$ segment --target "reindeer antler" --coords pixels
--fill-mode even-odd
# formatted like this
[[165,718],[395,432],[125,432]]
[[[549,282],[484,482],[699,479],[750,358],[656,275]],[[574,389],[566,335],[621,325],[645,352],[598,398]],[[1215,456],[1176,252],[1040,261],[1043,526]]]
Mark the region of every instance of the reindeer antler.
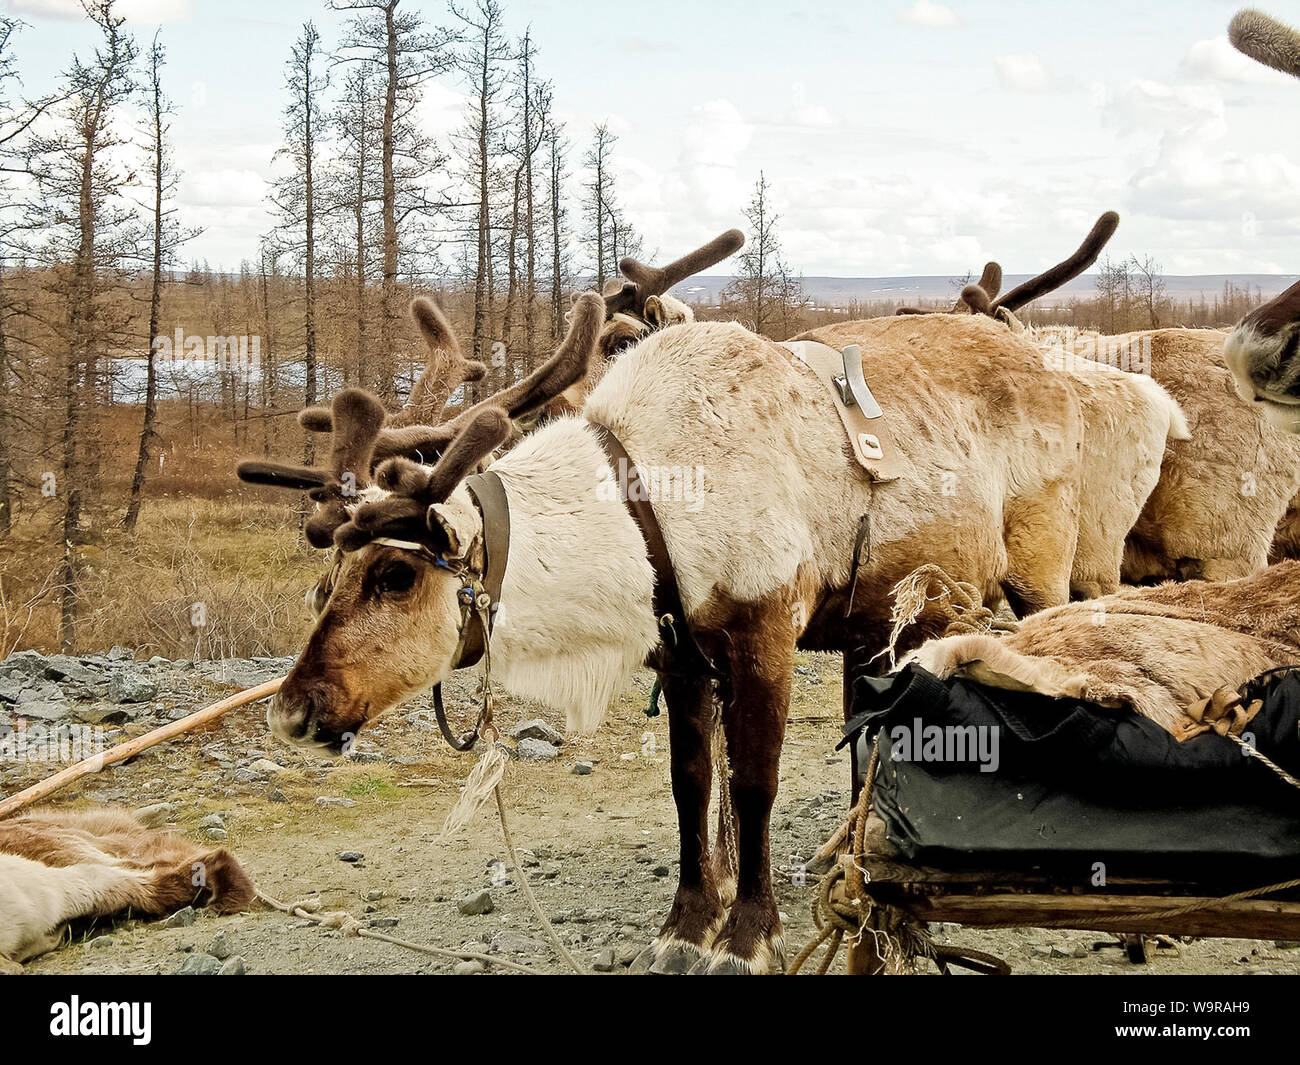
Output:
[[410,311],[429,349],[426,367],[417,380],[403,409],[388,421],[393,427],[417,423],[434,424],[441,420],[446,404],[452,395],[463,383],[483,380],[488,370],[483,362],[465,359],[453,330],[436,303],[420,296],[411,302]]
[[505,410],[499,407],[475,408],[432,468],[401,458],[390,458],[376,470],[377,484],[391,493],[385,498],[356,507],[351,518],[334,530],[333,543],[344,551],[354,550],[380,535],[422,538],[433,529],[428,516],[429,506],[445,501],[463,479],[508,438],[513,424]]
[[743,246],[745,238],[739,230],[730,229],[709,242],[664,267],[648,266],[628,256],[619,262],[619,271],[628,280],[615,291],[610,284],[604,298],[607,317],[620,312],[640,313],[647,298],[653,295],[662,295],[679,282],[720,262],[736,252]]
[[1094,263],[1118,227],[1119,217],[1115,211],[1109,211],[1100,216],[1083,242],[1073,255],[1048,270],[1016,287],[991,306],[991,313],[995,315],[1000,308],[1012,312],[1060,287],[1081,274]]
[[1300,77],[1300,33],[1291,27],[1257,10],[1245,9],[1235,15],[1229,27],[1229,40],[1239,51],[1262,64],[1287,74]]
[[237,469],[239,478],[249,483],[269,485],[301,491],[310,488],[310,496],[321,505],[305,526],[306,538],[315,547],[328,547],[332,541],[335,529],[347,520],[346,506],[370,481],[370,470],[375,447],[384,423],[385,412],[377,398],[361,389],[348,389],[335,396],[328,414],[318,407],[303,411],[301,416],[327,414],[331,428],[331,445],[328,466],[323,468],[256,462],[242,462]]
[[[985,266],[977,285],[990,302],[996,298],[1002,283],[1002,268],[996,261],[989,261]],[[955,303],[952,309],[952,313],[961,313],[964,307],[970,309],[972,313],[992,313],[978,311],[965,297],[965,289],[962,294]]]
[[569,332],[550,359],[531,374],[517,383],[468,409],[449,421],[433,426],[417,425],[383,430],[376,444],[375,455],[377,460],[395,456],[426,455],[432,456],[441,452],[465,425],[482,410],[502,408],[510,418],[517,420],[532,413],[586,376],[604,320],[605,306],[601,296],[589,291],[580,297],[570,313]]

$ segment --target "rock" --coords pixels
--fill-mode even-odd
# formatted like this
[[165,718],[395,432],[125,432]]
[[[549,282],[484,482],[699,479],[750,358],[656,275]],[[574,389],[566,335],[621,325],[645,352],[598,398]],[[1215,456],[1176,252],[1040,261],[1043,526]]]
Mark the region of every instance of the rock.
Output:
[[47,663],[47,657],[33,650],[27,650],[14,653],[0,663],[0,671],[10,677],[38,677],[43,673]]
[[595,972],[614,972],[619,965],[613,949],[606,949],[600,953],[594,962],[592,967]]
[[220,813],[213,813],[205,816],[198,821],[197,828],[201,830],[205,830],[225,827],[225,819]]
[[472,893],[460,901],[457,905],[459,913],[466,916],[474,916],[492,913],[495,907],[490,890],[483,889]]
[[104,934],[96,937],[87,941],[85,945],[86,949],[101,949],[116,946],[119,941],[116,937],[110,934]]
[[58,654],[48,658],[42,674],[45,678],[54,681],[66,681],[86,685],[97,685],[103,682],[102,674],[89,668],[76,659],[68,655]]
[[351,850],[345,850],[338,853],[338,859],[345,863],[354,864],[360,862],[365,858],[362,852]]
[[268,775],[280,772],[284,768],[269,758],[259,758],[251,763],[248,768],[254,772]]
[[135,710],[124,705],[109,707],[92,706],[78,708],[75,712],[75,716],[84,723],[94,725],[119,725],[134,719],[138,715]]
[[130,671],[120,670],[113,673],[110,679],[107,692],[107,698],[114,703],[134,703],[145,702],[156,698],[160,692],[158,686],[153,680]]
[[175,975],[216,975],[220,973],[222,966],[220,960],[208,954],[195,953],[187,956],[179,968],[175,971]]
[[573,764],[571,771],[573,775],[591,775],[594,769],[592,761],[580,760]]
[[273,788],[267,796],[268,801],[286,803],[289,801],[286,795],[278,788]]
[[177,928],[193,926],[197,918],[197,914],[193,906],[185,906],[160,922],[160,927],[167,928]]
[[549,761],[555,759],[559,752],[553,744],[544,740],[527,738],[520,741],[515,748],[515,755],[522,760],[529,761]]
[[383,916],[370,919],[368,923],[370,928],[378,929],[393,928],[399,924],[399,918],[392,916]]
[[625,966],[629,966],[637,957],[640,952],[639,948],[631,943],[622,947],[618,952],[617,959],[620,965]]
[[1292,940],[1273,940],[1273,946],[1278,949],[1291,950],[1300,949],[1300,941]]
[[226,960],[221,966],[218,975],[245,975],[247,971],[245,961],[242,956],[236,955]]
[[652,870],[652,875],[658,878],[665,878],[669,876],[671,871],[669,867],[665,865],[657,865]]
[[20,702],[17,708],[17,712],[21,717],[32,718],[47,721],[57,721],[70,713],[68,705],[62,703],[42,700]]
[[227,934],[224,930],[217,933],[209,945],[207,953],[216,958],[223,961],[231,957],[233,952],[228,939]]
[[155,827],[169,822],[178,814],[179,808],[175,803],[161,802],[140,807],[132,811],[133,817],[147,827]]
[[134,653],[131,649],[116,645],[111,648],[106,657],[110,662],[134,661]]
[[486,966],[482,961],[475,959],[468,959],[459,962],[453,966],[452,971],[454,975],[474,975],[486,972]]
[[564,743],[563,735],[541,718],[536,718],[522,723],[509,732],[510,737],[517,741],[528,739],[540,740],[558,747]]
[[0,702],[16,703],[23,689],[23,685],[19,680],[6,676],[0,676]]
[[344,798],[325,796],[320,796],[315,799],[316,806],[323,809],[333,807],[348,808],[356,806],[355,801],[349,798]]
[[519,932],[512,930],[502,930],[493,935],[490,942],[490,949],[493,953],[536,954],[545,953],[546,945]]

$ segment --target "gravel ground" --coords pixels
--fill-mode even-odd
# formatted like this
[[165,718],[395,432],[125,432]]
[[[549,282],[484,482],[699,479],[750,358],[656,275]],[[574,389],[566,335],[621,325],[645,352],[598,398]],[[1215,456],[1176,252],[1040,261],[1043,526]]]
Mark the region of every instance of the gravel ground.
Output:
[[[171,742],[86,780],[56,800],[153,807],[168,824],[200,841],[218,841],[235,853],[262,890],[281,900],[313,899],[327,910],[344,909],[376,930],[421,943],[508,958],[541,972],[563,971],[515,883],[491,803],[451,842],[438,836],[474,758],[449,751],[437,733],[429,704],[418,703],[393,713],[368,732],[351,759],[323,759],[292,750],[271,739],[258,706],[235,710],[221,724]],[[506,733],[523,726],[504,780],[513,833],[531,886],[574,956],[593,970],[619,972],[654,935],[670,903],[677,871],[676,825],[669,789],[667,718],[643,716],[651,675],[639,674],[594,737],[565,741],[559,716],[508,696],[498,701],[498,721]],[[457,963],[366,938],[348,937],[281,913],[262,910],[223,918],[187,911],[159,923],[131,919],[76,925],[62,948],[30,963],[29,973],[365,973],[452,972]],[[97,728],[108,745],[145,731],[231,691],[284,673],[288,661],[138,662],[117,648],[107,655],[70,658],[22,653],[0,663],[0,728],[64,730]],[[839,659],[800,655],[773,829],[774,880],[790,957],[812,935],[812,887],[793,874],[840,822],[848,800],[847,759],[834,752],[840,717]],[[1252,940],[1204,940],[1160,949],[1150,965],[1134,965],[1101,934],[1020,929],[991,931],[942,926],[937,937],[1000,955],[1021,973],[1300,973],[1300,949]],[[18,762],[0,757],[0,790],[8,794],[51,773],[48,762]],[[457,678],[447,687],[448,704],[471,716],[472,680]],[[483,971],[479,963],[466,963],[458,971]]]

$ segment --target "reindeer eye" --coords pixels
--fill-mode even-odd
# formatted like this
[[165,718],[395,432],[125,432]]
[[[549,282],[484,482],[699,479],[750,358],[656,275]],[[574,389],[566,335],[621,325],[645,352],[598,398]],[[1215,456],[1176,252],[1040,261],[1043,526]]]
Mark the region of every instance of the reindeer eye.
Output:
[[399,561],[388,564],[381,572],[376,582],[376,590],[381,594],[400,594],[410,591],[416,580],[416,569],[408,563]]

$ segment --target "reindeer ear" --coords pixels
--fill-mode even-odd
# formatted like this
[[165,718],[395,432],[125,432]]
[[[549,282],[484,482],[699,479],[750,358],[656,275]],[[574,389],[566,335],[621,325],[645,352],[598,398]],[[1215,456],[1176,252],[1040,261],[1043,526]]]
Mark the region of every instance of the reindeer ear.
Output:
[[476,512],[460,503],[454,501],[445,503],[435,503],[428,508],[426,520],[431,533],[445,541],[445,545],[440,552],[447,559],[463,559],[482,527]]

